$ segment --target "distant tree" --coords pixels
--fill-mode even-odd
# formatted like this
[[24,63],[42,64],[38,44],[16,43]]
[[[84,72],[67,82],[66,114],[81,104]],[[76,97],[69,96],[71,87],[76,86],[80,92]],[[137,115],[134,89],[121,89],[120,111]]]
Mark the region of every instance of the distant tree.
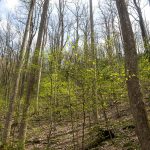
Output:
[[150,43],[148,35],[145,24],[143,17],[142,12],[140,5],[140,1],[139,0],[137,1],[138,0],[133,0],[137,13],[138,13],[139,23],[141,31],[143,41],[145,50],[146,55],[147,54],[149,61],[150,63]]
[[95,44],[95,37],[94,26],[93,11],[93,4],[92,0],[89,0],[90,14],[90,34],[91,44],[90,42],[91,46],[91,50],[90,48],[91,54],[90,52],[91,56],[91,63],[92,61],[91,67],[92,67],[94,72],[92,86],[92,92],[93,108],[93,113],[94,121],[97,122],[98,122],[98,115],[97,100],[97,86],[96,84],[97,80],[96,82],[97,78],[97,70],[96,66],[97,67],[96,65],[97,61],[96,61],[97,59],[96,58],[97,56]]

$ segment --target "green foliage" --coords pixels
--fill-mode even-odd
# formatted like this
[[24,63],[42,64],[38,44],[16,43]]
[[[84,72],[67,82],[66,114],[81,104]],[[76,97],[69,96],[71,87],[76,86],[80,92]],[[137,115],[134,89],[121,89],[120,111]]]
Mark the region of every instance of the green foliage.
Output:
[[140,79],[143,80],[149,80],[150,78],[150,64],[146,58],[144,57],[142,57],[139,64],[140,72]]
[[[49,59],[51,66],[50,72],[44,73],[41,83],[40,92],[40,99],[43,99],[43,104],[48,106],[52,110],[53,114],[58,114],[62,117],[68,116],[70,115],[70,111],[74,113],[77,112],[82,112],[83,97],[85,100],[84,107],[85,111],[92,111],[92,107],[95,105],[100,109],[103,107],[107,108],[110,100],[115,101],[119,101],[123,100],[127,95],[126,89],[126,85],[124,69],[124,63],[119,64],[114,61],[113,64],[109,64],[107,59],[97,60],[97,62],[89,60],[88,62],[84,62],[82,58],[78,56],[75,64],[72,58],[72,60],[67,59],[63,61],[63,65],[60,69],[58,64],[54,53],[54,55],[49,55]],[[95,78],[95,72],[96,74],[96,80],[97,96],[98,100],[97,104],[94,104],[93,103],[93,98],[95,99],[96,97],[92,95],[92,85]],[[92,67],[96,65],[96,70]],[[82,92],[84,88],[84,93]],[[91,67],[92,61],[93,63]]]
[[[74,56],[72,59],[68,58],[64,59],[62,64],[60,65],[57,57],[58,53],[54,53],[47,56],[45,56],[49,58],[49,68],[44,71],[42,77],[40,86],[39,105],[41,111],[45,116],[55,118],[55,120],[70,119],[78,114],[83,113],[83,104],[84,106],[84,112],[93,112],[93,107],[97,107],[99,110],[104,109],[108,109],[110,102],[119,102],[121,103],[127,100],[126,78],[123,60],[121,60],[118,62],[116,58],[112,59],[112,63],[109,63],[108,59],[99,59],[95,62],[96,61],[89,60],[85,62],[82,56],[77,56],[75,62]],[[148,81],[149,77],[149,66],[147,60],[141,57],[139,65],[140,67],[140,78],[142,81],[143,88],[148,88],[143,83]],[[94,79],[96,74],[96,85],[97,95],[92,95],[92,87]],[[32,104],[34,110],[36,100],[35,98]],[[93,99],[97,99],[97,103],[93,104]],[[96,65],[96,68],[92,67]]]

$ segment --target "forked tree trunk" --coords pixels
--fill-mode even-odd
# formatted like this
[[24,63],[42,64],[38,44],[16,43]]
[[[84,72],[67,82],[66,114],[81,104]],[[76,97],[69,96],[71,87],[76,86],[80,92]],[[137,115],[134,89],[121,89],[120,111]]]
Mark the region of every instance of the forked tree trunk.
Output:
[[8,143],[8,140],[10,135],[12,120],[13,115],[14,111],[14,106],[17,96],[19,88],[19,84],[22,71],[24,65],[26,49],[28,38],[28,34],[30,30],[30,23],[32,19],[33,12],[36,0],[32,0],[30,6],[30,11],[29,9],[28,17],[25,30],[23,39],[21,49],[20,60],[18,65],[17,68],[16,80],[15,81],[13,94],[10,100],[8,111],[6,116],[5,127],[4,125],[3,139],[3,143],[4,145]]
[[138,67],[137,56],[136,47],[135,43],[134,36],[129,16],[125,2],[125,0],[116,0],[116,3],[119,15],[121,26],[122,33],[123,37],[124,46],[125,56],[125,64],[127,83],[128,95],[129,97],[130,105],[133,116],[136,126],[136,133],[138,137],[139,141],[141,145],[142,150],[149,150],[150,148],[150,129],[149,127],[147,115],[143,101],[143,99],[140,87],[138,75]]

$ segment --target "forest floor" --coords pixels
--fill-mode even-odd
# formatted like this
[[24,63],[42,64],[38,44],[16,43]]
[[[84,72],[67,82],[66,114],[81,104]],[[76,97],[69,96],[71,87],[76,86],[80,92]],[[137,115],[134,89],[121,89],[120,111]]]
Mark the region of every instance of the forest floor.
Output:
[[[71,122],[64,121],[58,122],[54,124],[51,126],[49,122],[49,119],[43,115],[39,115],[37,116],[32,116],[29,122],[27,135],[26,148],[28,150],[70,150],[74,149],[75,150],[80,150],[84,148],[82,148],[83,130],[83,122],[82,120],[78,120],[78,125],[74,125],[73,132],[72,130],[72,126]],[[135,127],[132,120],[132,116],[129,107],[128,102],[121,104],[118,105],[120,118],[116,114],[116,107],[114,106],[106,110],[106,111],[108,118],[107,129],[109,129],[113,132],[114,136],[114,138],[109,138],[105,140],[104,140],[97,145],[92,148],[88,148],[90,149],[101,150],[140,150],[137,137],[135,133]],[[91,130],[95,125],[92,121],[90,126],[89,124],[89,120],[87,116],[86,121],[86,123],[85,121],[84,140],[85,150],[88,149],[87,146],[89,144],[91,135]],[[106,123],[104,120],[103,116],[100,116],[99,123],[95,126],[99,126],[102,129],[106,129]],[[147,104],[147,110],[149,117],[150,115],[150,108]],[[16,134],[17,132],[18,131],[13,131],[15,132],[11,134]],[[11,140],[15,140],[15,138]],[[76,124],[75,121],[74,124]],[[13,144],[15,143],[14,141]]]
[[[50,137],[49,136],[50,142],[48,147],[47,149],[48,142],[48,136],[50,128],[49,127],[49,121],[44,119],[41,115],[41,118],[35,119],[35,118],[31,120],[30,125],[28,131],[28,139],[26,145],[27,150],[35,149],[35,150],[39,149],[40,150],[49,149],[54,150],[63,149],[61,150],[79,149],[83,149],[81,145],[82,145],[83,132],[83,121],[78,120],[78,124],[75,128],[74,126],[74,131],[72,131],[72,126],[71,122],[62,122],[54,124],[55,128],[56,129],[52,129]],[[114,106],[106,110],[106,111],[108,118],[107,129],[109,128],[114,133],[114,137],[99,143],[97,146],[93,147],[93,149],[108,150],[138,150],[139,148],[138,140],[136,135],[132,117],[129,107],[128,103],[118,104],[120,118],[119,116],[118,118],[116,111],[116,107]],[[89,126],[89,121],[87,117],[86,121],[84,135],[85,133],[85,143],[84,141],[85,148],[88,143],[90,139],[91,130],[95,125],[94,123]],[[106,129],[106,124],[102,115],[100,117],[98,126],[103,129]],[[150,117],[150,110],[148,106],[147,107],[147,111]]]

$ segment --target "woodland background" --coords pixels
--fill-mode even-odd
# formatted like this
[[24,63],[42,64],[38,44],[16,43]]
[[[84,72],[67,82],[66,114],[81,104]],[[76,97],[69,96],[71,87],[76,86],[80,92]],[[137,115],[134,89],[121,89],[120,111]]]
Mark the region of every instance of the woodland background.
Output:
[[[135,0],[124,1],[100,0],[96,4],[91,0],[87,1],[77,0],[60,0],[56,1],[44,0],[20,0],[14,11],[6,12],[2,9],[2,14],[0,22],[0,138],[0,149],[14,149],[18,150],[27,149],[90,149],[95,148],[116,150],[123,149],[127,150],[137,149],[148,150],[150,145],[150,132],[148,120],[149,116],[150,88],[150,35],[149,16],[145,10],[150,9],[149,1]],[[4,21],[4,14],[7,16]]]

